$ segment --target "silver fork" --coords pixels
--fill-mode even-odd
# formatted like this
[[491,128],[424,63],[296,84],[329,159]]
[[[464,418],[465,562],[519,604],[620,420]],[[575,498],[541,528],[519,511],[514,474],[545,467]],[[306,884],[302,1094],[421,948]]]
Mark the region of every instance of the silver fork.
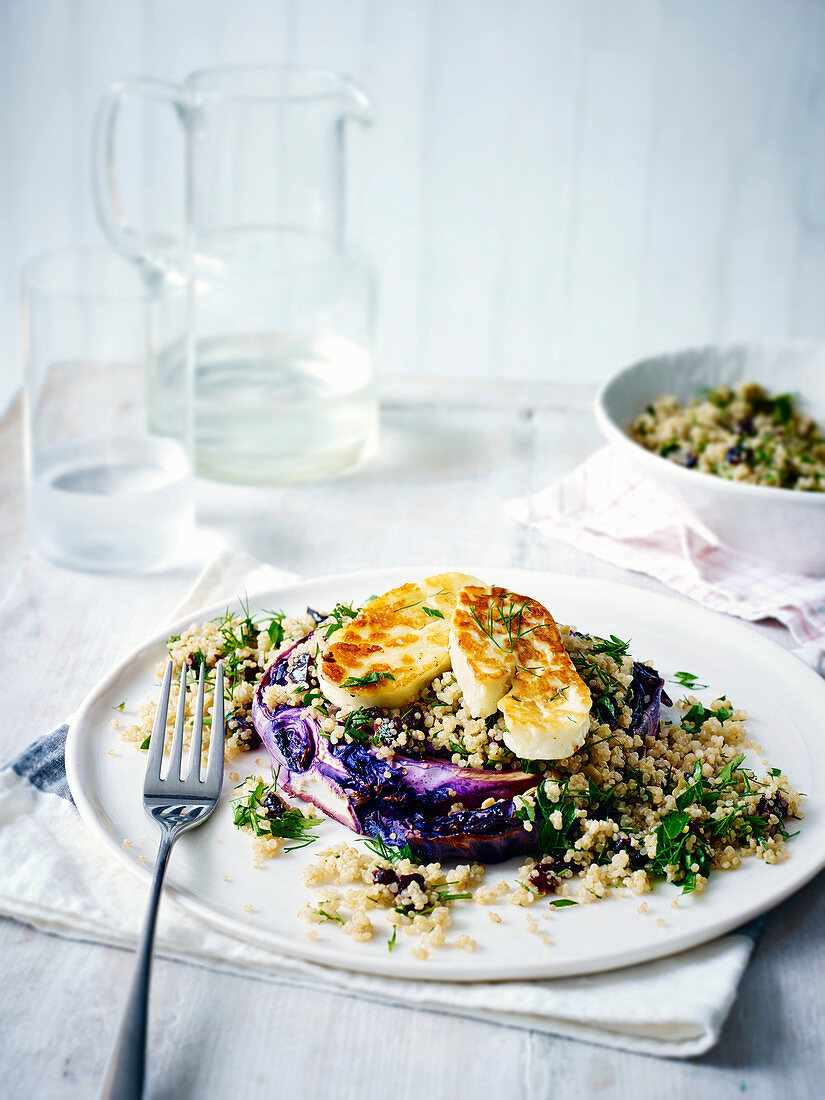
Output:
[[180,693],[167,773],[161,776],[173,663],[170,659],[166,668],[149,747],[143,796],[144,808],[161,829],[148,909],[138,949],[134,975],[119,1032],[112,1051],[101,1095],[104,1100],[140,1100],[144,1087],[147,1016],[151,959],[160,894],[171,849],[182,832],[203,823],[215,808],[220,794],[224,769],[224,703],[222,662],[217,664],[209,755],[205,779],[200,778],[205,684],[205,665],[201,663],[196,708],[186,776],[181,780],[187,673],[185,664],[181,672]]

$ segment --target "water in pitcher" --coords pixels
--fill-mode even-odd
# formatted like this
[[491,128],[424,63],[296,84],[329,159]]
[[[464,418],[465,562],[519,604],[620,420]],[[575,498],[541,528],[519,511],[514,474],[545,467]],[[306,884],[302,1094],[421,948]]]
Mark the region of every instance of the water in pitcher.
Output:
[[294,483],[328,477],[353,469],[372,453],[377,437],[377,414],[371,353],[357,343],[331,333],[282,332],[204,339],[197,343],[195,385],[195,460],[197,472],[211,478],[250,484]]

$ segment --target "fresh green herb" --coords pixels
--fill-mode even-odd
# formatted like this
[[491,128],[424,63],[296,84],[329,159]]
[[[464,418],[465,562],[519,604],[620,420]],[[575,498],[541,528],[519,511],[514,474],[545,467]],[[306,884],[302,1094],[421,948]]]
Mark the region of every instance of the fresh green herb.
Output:
[[334,620],[327,627],[324,635],[325,639],[329,639],[333,634],[344,627],[346,623],[356,617],[360,610],[351,605],[337,603],[328,617]]
[[[420,605],[424,603],[426,599],[433,597],[429,596],[425,596],[420,599],[397,609],[399,611],[403,611]],[[435,597],[445,594],[447,590],[443,588],[431,595]],[[421,608],[426,612],[427,608]]]
[[448,905],[455,901],[472,899],[472,893],[457,893],[453,894],[446,890],[441,890],[437,892],[437,900],[420,909],[418,909],[411,905],[396,906],[395,911],[403,914],[412,915],[424,915],[431,912],[436,908],[443,905]]
[[283,624],[286,617],[285,612],[281,611],[271,611],[265,609],[263,613],[269,617],[269,622],[262,625],[269,639],[270,648],[274,649],[278,649],[282,644],[284,636],[284,628]]
[[151,735],[145,738],[141,743],[139,747],[142,750],[147,750],[149,747],[151,739]]
[[557,908],[561,908],[579,904],[573,900],[564,898],[550,900],[549,904]]
[[422,610],[427,617],[433,618],[444,619],[444,615],[441,611],[437,609],[424,606],[421,610]]
[[774,422],[786,425],[791,421],[793,414],[793,403],[794,395],[790,394],[779,394],[771,400]]
[[524,889],[535,896],[539,896],[539,891],[535,888],[529,885],[530,884],[519,879],[515,879],[515,882]]
[[626,701],[628,701],[630,689],[626,689],[617,678],[603,669],[584,654],[572,654],[571,659],[579,675],[591,686],[595,686],[595,681],[599,681],[601,685],[605,688],[624,693]]
[[598,640],[596,644],[591,647],[593,653],[602,653],[610,656],[620,664],[627,654],[630,642],[622,640],[611,634],[609,639],[604,639]]
[[342,917],[337,914],[329,914],[325,909],[318,908],[315,912],[323,919],[318,923],[332,922],[336,922],[342,925],[345,923]]
[[680,451],[680,444],[673,442],[662,446],[659,450],[659,454],[665,457],[676,451]]
[[256,837],[271,836],[296,841],[294,845],[284,848],[287,852],[304,847],[319,838],[311,832],[319,827],[321,821],[304,815],[299,809],[291,808],[276,817],[269,817],[262,802],[267,794],[275,790],[275,782],[269,787],[260,779],[257,784],[244,795],[232,800],[234,824],[238,827],[250,827]]
[[619,721],[619,710],[615,699],[612,695],[602,694],[594,697],[592,701],[592,711],[600,723],[613,727],[617,725]]
[[677,671],[670,682],[678,684],[690,690],[699,690],[707,688],[707,684],[701,683],[695,675],[689,672],[683,671]]
[[536,774],[540,773],[542,769],[540,764],[538,761],[525,759],[520,759],[520,770],[527,774]]
[[[569,793],[567,782],[561,784],[561,793],[558,800],[552,801],[547,795],[545,785],[541,784],[536,790],[533,802],[522,802],[515,815],[522,820],[530,820],[534,825],[537,851],[541,855],[562,858],[573,844],[578,834],[578,812],[573,796]],[[550,819],[557,811],[561,817],[561,823],[557,826]]]
[[395,946],[397,938],[397,926],[393,928],[392,934],[388,941],[387,947],[390,954]]
[[473,896],[471,892],[455,893],[451,893],[448,891],[438,891],[437,896],[438,900],[437,904],[448,904],[454,901],[463,900],[470,900]]
[[681,721],[682,728],[694,734],[698,734],[704,722],[713,717],[723,722],[731,717],[733,709],[723,706],[716,710],[705,707],[701,704],[695,704],[686,712]]
[[366,686],[379,683],[384,680],[395,680],[395,677],[389,673],[381,673],[373,671],[362,677],[349,677],[342,683],[341,687],[355,687]]
[[782,774],[781,769],[777,768],[770,768],[768,774],[774,777],[778,777]]
[[304,693],[300,698],[299,706],[309,708],[311,707],[328,716],[328,711],[325,698],[319,691],[309,690]]
[[[517,641],[538,629],[538,625],[523,627],[523,615],[530,602],[525,600],[517,606],[510,595],[497,599],[489,605],[484,622],[475,608],[470,608],[470,614],[481,632],[487,636],[499,650],[513,652]],[[503,633],[507,639],[507,646],[501,645],[495,633]]]
[[417,861],[408,843],[400,847],[388,845],[381,837],[376,837],[363,842],[367,848],[380,858],[392,863],[408,860],[411,862]]
[[111,709],[122,712],[125,707],[125,699]]
[[373,729],[373,719],[369,711],[363,708],[359,708],[346,716],[343,726],[344,732],[354,741],[363,741],[369,739]]

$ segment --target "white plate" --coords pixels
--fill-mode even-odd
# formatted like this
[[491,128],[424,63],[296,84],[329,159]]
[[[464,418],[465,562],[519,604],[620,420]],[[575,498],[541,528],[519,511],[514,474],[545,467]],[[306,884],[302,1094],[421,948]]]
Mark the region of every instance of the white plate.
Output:
[[[227,781],[220,805],[206,825],[181,837],[171,860],[166,883],[180,903],[215,927],[252,943],[329,965],[397,977],[449,980],[545,978],[595,972],[662,957],[715,938],[776,905],[811,879],[825,864],[825,741],[821,734],[825,703],[825,684],[800,661],[741,624],[683,602],[604,582],[505,568],[467,568],[469,572],[543,601],[560,621],[589,632],[632,639],[631,651],[637,658],[651,658],[665,678],[686,668],[710,686],[699,695],[707,701],[723,693],[751,714],[749,730],[773,765],[782,767],[797,790],[807,791],[806,816],[791,844],[792,858],[776,866],[749,858],[736,872],[713,874],[705,894],[681,897],[677,887],[660,885],[647,897],[614,897],[596,904],[550,911],[545,901],[523,909],[505,902],[494,907],[503,917],[501,925],[489,922],[487,906],[458,903],[449,939],[464,931],[479,941],[476,953],[446,948],[432,952],[426,963],[412,958],[413,939],[401,934],[394,952],[388,952],[382,911],[375,911],[376,937],[368,943],[354,943],[335,926],[317,926],[318,940],[307,940],[308,925],[295,915],[312,894],[301,883],[301,870],[326,843],[356,839],[345,827],[326,820],[320,830],[321,842],[252,867],[249,838],[233,827],[229,802],[233,783]],[[145,757],[109,726],[114,714],[128,725],[140,702],[155,695],[154,665],[164,656],[165,632],[129,657],[88,695],[70,731],[66,748],[67,773],[74,800],[87,823],[125,865],[146,876],[154,856],[157,832],[142,811],[141,795]],[[419,567],[329,577],[273,590],[251,601],[252,609],[282,607],[292,613],[365,598],[423,574]],[[263,750],[231,761],[230,770],[268,773]],[[487,881],[513,880],[519,860],[489,868]],[[552,941],[549,945],[524,928],[532,917]],[[205,609],[198,620],[222,613],[223,605]],[[126,699],[124,714],[111,709]],[[167,632],[178,633],[191,616]],[[647,913],[637,911],[642,900],[647,901]]]

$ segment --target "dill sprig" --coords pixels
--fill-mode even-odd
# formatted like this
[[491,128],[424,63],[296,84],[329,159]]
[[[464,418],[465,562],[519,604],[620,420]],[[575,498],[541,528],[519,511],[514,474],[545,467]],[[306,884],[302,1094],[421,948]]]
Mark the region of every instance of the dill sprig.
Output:
[[450,893],[449,890],[438,890],[436,900],[421,908],[417,908],[411,904],[394,907],[396,912],[409,916],[424,915],[429,913],[441,905],[448,906],[456,901],[472,899],[472,894],[468,892],[458,893]]
[[335,922],[340,924],[343,926],[345,922],[341,916],[337,914],[331,914],[322,908],[319,907],[313,911],[321,918],[318,923]]
[[377,856],[391,863],[407,860],[411,862],[416,862],[416,858],[407,842],[403,847],[388,845],[381,837],[377,836],[363,841],[364,845]]
[[283,850],[287,852],[304,847],[318,839],[312,832],[321,824],[320,820],[303,814],[301,810],[289,807],[273,817],[263,800],[271,793],[277,796],[275,780],[269,787],[263,780],[259,780],[251,790],[232,800],[234,824],[240,828],[249,826],[256,837],[270,836],[297,841]]
[[[517,607],[511,596],[503,596],[490,603],[484,622],[480,617],[475,607],[470,607],[470,614],[481,632],[487,636],[499,650],[513,652],[517,641],[538,629],[538,624],[530,627],[523,627],[523,617],[529,601],[525,600]],[[503,633],[508,641],[506,647],[500,643],[496,635]]]
[[591,647],[593,653],[605,654],[611,657],[620,664],[627,655],[630,643],[630,640],[625,641],[611,634],[609,639],[593,639],[597,643]]

